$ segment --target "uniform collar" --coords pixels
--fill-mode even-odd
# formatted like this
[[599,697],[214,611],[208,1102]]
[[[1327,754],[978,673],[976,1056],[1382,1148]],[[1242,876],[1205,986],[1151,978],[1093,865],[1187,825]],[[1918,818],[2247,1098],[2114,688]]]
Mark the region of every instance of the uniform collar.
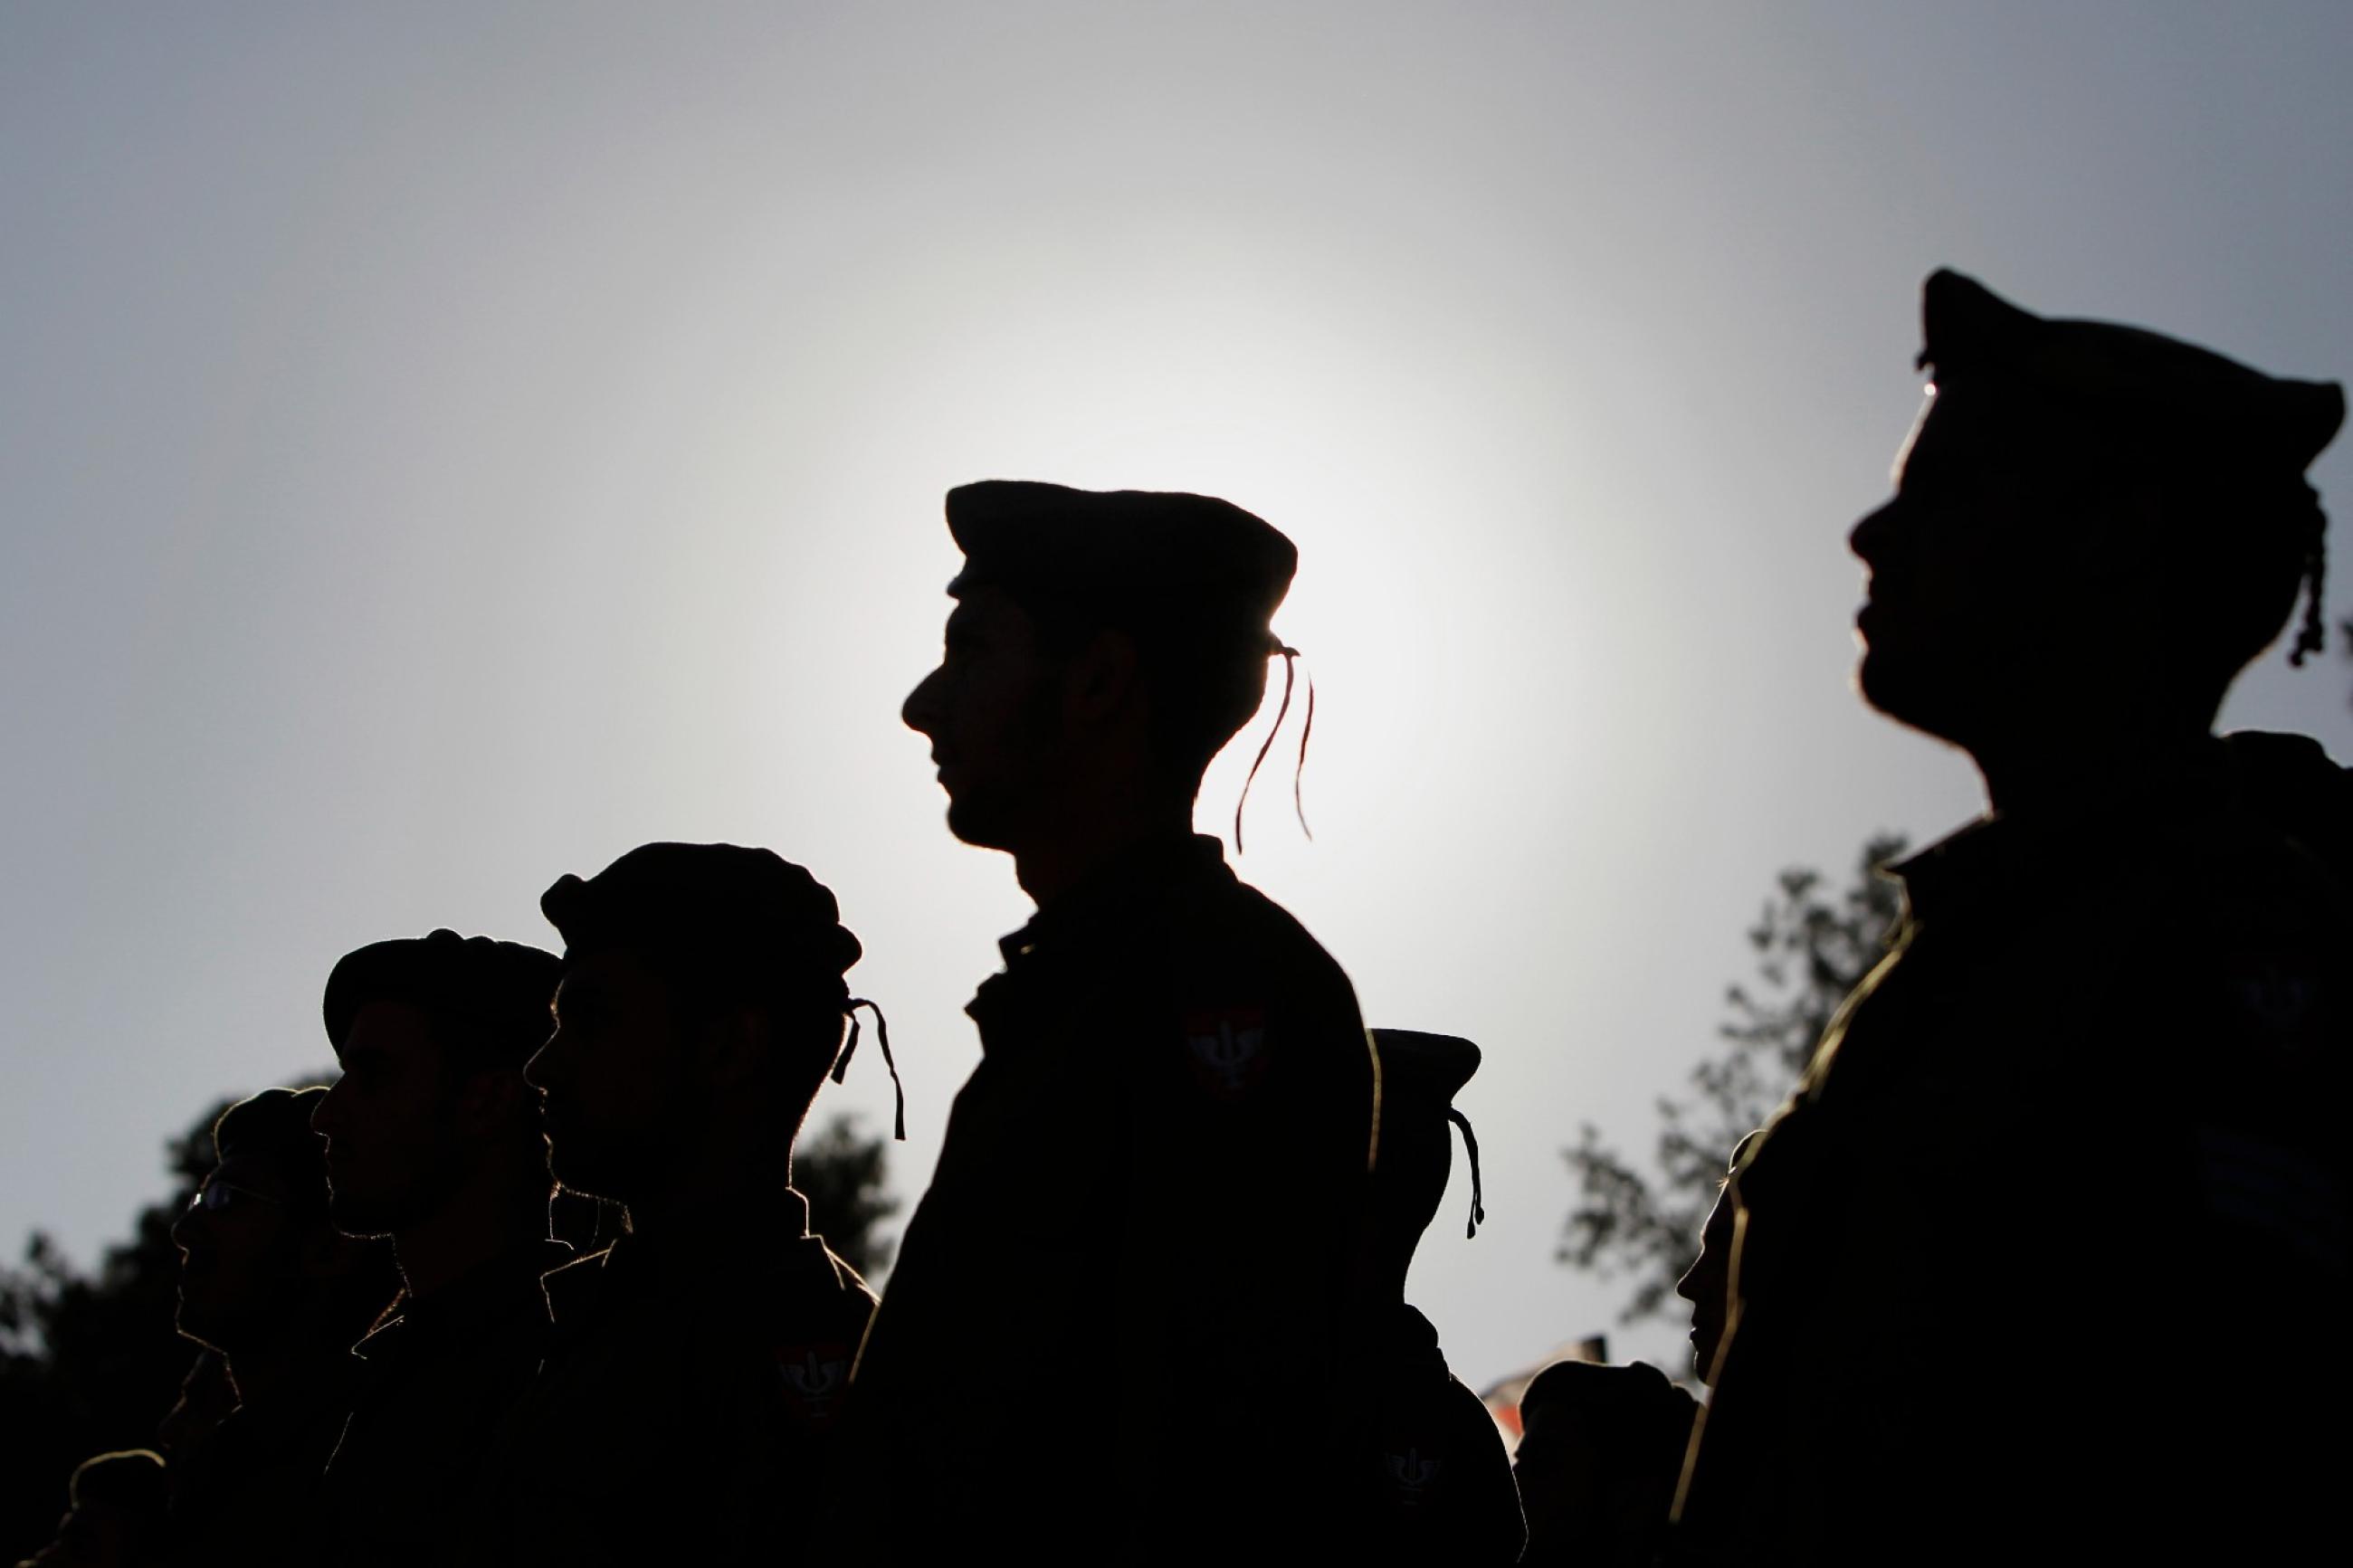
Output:
[[536,1300],[541,1278],[573,1262],[575,1252],[566,1243],[540,1237],[482,1264],[428,1300],[419,1300],[404,1292],[396,1304],[396,1312],[353,1347],[356,1354],[369,1355],[371,1346],[379,1354],[396,1339],[419,1334],[438,1336],[484,1325],[509,1314],[513,1300],[525,1295]]
[[2054,885],[2105,879],[2116,869],[2147,862],[2161,843],[2191,837],[2234,808],[2240,793],[2233,760],[2221,740],[2213,740],[2184,754],[2178,764],[2156,770],[2120,770],[2110,789],[2060,806],[2037,811],[1988,814],[1883,872],[1903,883],[1908,918],[1920,921],[1977,907],[2014,907],[2016,900],[2047,899]]
[[1190,834],[1180,837],[1156,837],[1131,847],[1099,868],[997,943],[1008,970],[1039,947],[1111,930],[1120,913],[1155,898],[1174,883],[1203,874],[1232,875],[1225,867],[1221,842],[1213,836]]

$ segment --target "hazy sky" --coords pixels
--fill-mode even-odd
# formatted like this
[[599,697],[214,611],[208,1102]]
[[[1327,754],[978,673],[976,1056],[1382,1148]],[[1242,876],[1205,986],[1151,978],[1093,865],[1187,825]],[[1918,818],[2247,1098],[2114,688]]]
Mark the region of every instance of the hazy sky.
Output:
[[[1491,1224],[1464,1243],[1461,1171],[1414,1280],[1460,1371],[1477,1383],[1610,1323],[1619,1293],[1550,1260],[1574,1189],[1558,1152],[1588,1118],[1647,1147],[1652,1100],[1711,1047],[1724,984],[1749,967],[1743,931],[1784,864],[1844,865],[1874,827],[1941,834],[1977,807],[1965,762],[1866,714],[1848,689],[1859,572],[1842,546],[1915,409],[1918,282],[1950,263],[2036,309],[2153,324],[2286,374],[2352,374],[2353,7],[2316,4],[970,5],[65,5],[0,6],[0,982],[6,998],[0,1247],[44,1226],[86,1260],[162,1187],[159,1143],[211,1098],[328,1061],[318,994],[343,951],[438,925],[547,943],[539,891],[653,837],[769,844],[832,884],[870,955],[850,978],[889,1009],[910,1095],[897,1185],[918,1193],[976,1043],[960,1007],[1028,909],[1003,858],[956,846],[901,698],[934,659],[954,556],[940,494],[980,476],[1213,491],[1261,513],[1299,542],[1303,569],[1277,628],[1307,652],[1320,691],[1305,843],[1262,778],[1242,872],[1302,917],[1355,976],[1368,1022],[1467,1033],[1488,1058],[1461,1100],[1481,1132]],[[2229,722],[2306,730],[2353,757],[2353,669],[2337,652],[2299,676],[2274,653],[2232,702]],[[887,1126],[889,1083],[865,1060],[830,1103]],[[2314,470],[2341,513],[2353,502],[2353,441]],[[1229,756],[1204,792],[1205,827],[1229,816],[1240,771]],[[1680,1370],[1672,1327],[1620,1341]]]

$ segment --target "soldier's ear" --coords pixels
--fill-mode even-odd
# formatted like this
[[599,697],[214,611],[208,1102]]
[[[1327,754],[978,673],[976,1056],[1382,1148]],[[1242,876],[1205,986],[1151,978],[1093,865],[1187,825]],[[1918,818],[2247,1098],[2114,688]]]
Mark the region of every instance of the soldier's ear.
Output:
[[2087,490],[2064,537],[2064,547],[2078,575],[2108,584],[2128,584],[2155,576],[2169,544],[2166,489],[2156,476],[2137,473],[2107,475]]
[[1063,667],[1063,702],[1065,718],[1077,722],[1100,723],[1120,711],[1136,692],[1138,679],[1138,654],[1134,639],[1123,631],[1108,629],[1098,631]]
[[524,1115],[536,1116],[535,1096],[524,1082],[520,1068],[477,1072],[468,1075],[460,1089],[456,1107],[459,1128],[470,1137],[489,1136]]
[[771,1027],[765,1013],[739,1006],[711,1021],[700,1044],[699,1057],[707,1081],[716,1087],[731,1089],[746,1087],[757,1082],[769,1068]]

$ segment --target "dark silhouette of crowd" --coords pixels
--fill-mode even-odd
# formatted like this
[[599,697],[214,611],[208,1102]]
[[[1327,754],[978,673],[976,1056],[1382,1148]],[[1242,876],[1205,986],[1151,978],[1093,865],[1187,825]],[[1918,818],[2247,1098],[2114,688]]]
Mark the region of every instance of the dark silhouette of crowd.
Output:
[[[212,1171],[177,1226],[180,1332],[202,1349],[153,1449],[97,1455],[77,1469],[47,1564],[738,1563],[814,1561],[1804,1563],[2286,1560],[2330,1539],[2344,1475],[2345,1164],[2337,1138],[2353,1017],[2353,783],[2306,738],[2212,731],[2232,679],[2292,625],[2295,661],[2319,647],[2324,516],[2304,473],[2340,425],[2343,396],[2128,326],[2039,318],[1947,271],[1925,289],[1926,406],[1899,458],[1895,494],[1851,534],[1870,577],[1858,689],[1873,709],[1967,752],[1985,781],[1986,814],[1899,867],[1906,914],[1782,1110],[1739,1145],[1686,1279],[1699,1398],[1652,1366],[1558,1363],[1526,1388],[1515,1453],[1406,1293],[1463,1135],[1480,1221],[1477,1146],[1453,1101],[1481,1061],[1467,1039],[1366,1026],[1342,965],[1191,826],[1205,766],[1261,710],[1277,658],[1289,713],[1297,653],[1272,628],[1299,561],[1281,531],[1224,500],[991,480],[948,492],[946,523],[963,555],[939,665],[906,698],[962,841],[1004,852],[1036,909],[968,1005],[982,1047],[881,1297],[810,1227],[792,1150],[813,1100],[868,1036],[896,1078],[882,1011],[850,990],[861,950],[829,888],[767,848],[650,843],[542,897],[562,952],[445,930],[359,948],[324,977],[323,1027],[342,1073],[332,1087],[264,1090],[219,1117]],[[599,1247],[554,1238],[557,1187],[628,1217]]]

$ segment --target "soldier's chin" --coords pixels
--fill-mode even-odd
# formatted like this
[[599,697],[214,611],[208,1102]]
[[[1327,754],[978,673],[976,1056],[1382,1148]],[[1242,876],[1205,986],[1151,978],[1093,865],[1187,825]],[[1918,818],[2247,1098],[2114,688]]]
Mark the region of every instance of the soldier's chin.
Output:
[[562,1147],[551,1145],[549,1161],[552,1176],[563,1189],[582,1196],[622,1203],[629,1201],[621,1190],[630,1184],[607,1162],[595,1157],[587,1152],[575,1150],[568,1154]]
[[1004,848],[1008,847],[1009,837],[1005,825],[1007,814],[996,808],[997,804],[979,793],[951,797],[945,818],[953,835],[962,842],[979,847]]
[[1921,725],[1920,714],[1930,707],[1914,674],[1902,659],[1882,649],[1866,647],[1856,670],[1855,689],[1869,706],[1883,714],[1902,723]]
[[174,1330],[181,1337],[217,1352],[222,1350],[221,1341],[224,1325],[218,1315],[210,1310],[208,1304],[200,1300],[192,1302],[183,1297],[175,1310]]
[[392,1235],[417,1220],[412,1206],[377,1195],[335,1192],[331,1195],[330,1218],[337,1230],[350,1237],[374,1237]]

